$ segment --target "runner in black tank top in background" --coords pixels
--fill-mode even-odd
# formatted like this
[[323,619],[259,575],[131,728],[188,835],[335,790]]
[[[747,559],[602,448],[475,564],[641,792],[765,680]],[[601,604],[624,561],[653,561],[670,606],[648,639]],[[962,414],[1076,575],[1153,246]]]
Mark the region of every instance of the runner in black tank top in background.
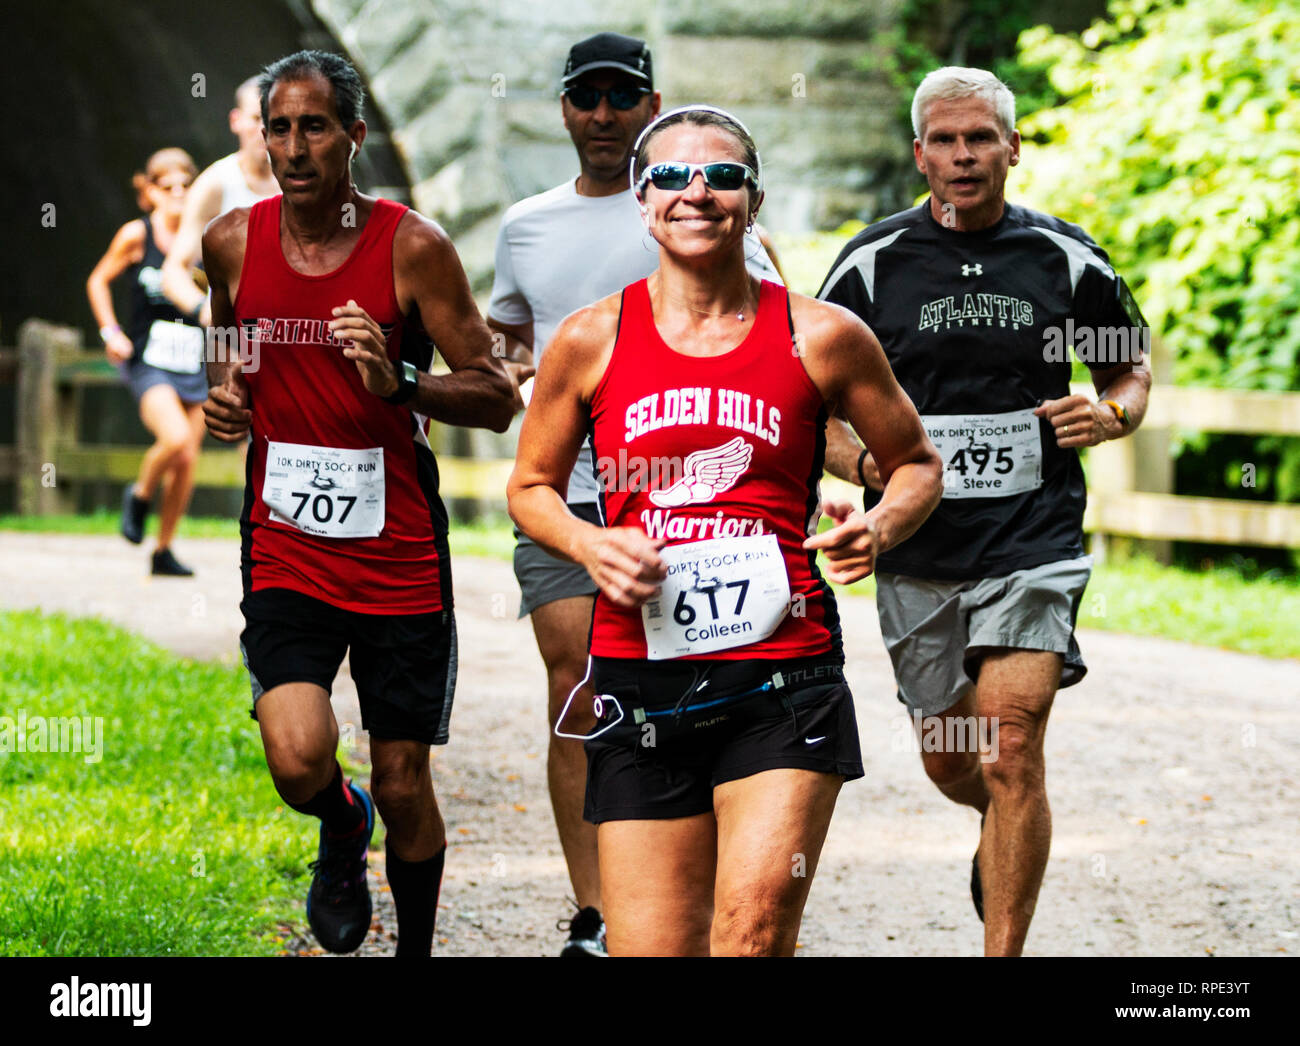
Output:
[[[868,328],[846,313],[747,274],[743,238],[762,201],[761,168],[749,133],[727,113],[697,105],[665,115],[645,131],[634,152],[634,182],[647,226],[661,247],[657,273],[566,318],[542,358],[509,487],[510,511],[521,529],[545,549],[584,566],[598,587],[592,644],[597,730],[588,740],[587,819],[598,824],[600,880],[610,955],[793,955],[805,901],[841,783],[863,774],[851,694],[844,682],[835,600],[815,564],[816,549],[826,550],[829,580],[846,584],[871,573],[875,555],[915,531],[939,497],[939,461]],[[870,514],[817,500],[827,411],[842,409],[885,466],[886,496]],[[564,491],[585,432],[591,430],[607,530],[567,510]],[[821,509],[837,526],[813,538]]]
[[[201,406],[208,394],[203,365],[203,332],[194,318],[182,316],[161,292],[161,266],[178,228],[187,191],[195,176],[196,165],[185,151],[171,147],[154,153],[136,180],[137,194],[150,213],[121,227],[88,279],[87,291],[109,359],[117,365],[139,407],[141,420],[156,440],[143,458],[137,479],[123,490],[121,531],[135,545],[143,541],[145,521],[156,489],[163,487],[157,548],[152,557],[153,575],[188,576],[194,573],[175,559],[170,544],[192,493],[194,471],[204,430]],[[116,319],[109,284],[125,271],[131,279],[132,314],[125,332]]]

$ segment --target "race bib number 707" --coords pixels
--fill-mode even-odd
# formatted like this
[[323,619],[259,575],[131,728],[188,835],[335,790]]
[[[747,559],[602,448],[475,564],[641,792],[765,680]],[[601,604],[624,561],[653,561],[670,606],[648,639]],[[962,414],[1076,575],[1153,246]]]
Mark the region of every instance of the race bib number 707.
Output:
[[306,533],[328,538],[358,538],[379,536],[385,521],[385,489],[383,448],[351,449],[323,447],[268,441],[262,496],[271,520],[294,527]]

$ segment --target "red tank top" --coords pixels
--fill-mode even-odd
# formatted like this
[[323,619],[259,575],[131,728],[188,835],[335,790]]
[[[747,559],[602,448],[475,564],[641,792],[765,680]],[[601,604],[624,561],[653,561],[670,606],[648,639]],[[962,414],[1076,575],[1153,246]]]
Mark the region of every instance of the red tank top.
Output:
[[378,199],[349,258],[337,269],[325,275],[305,275],[289,267],[280,247],[281,195],[257,203],[250,210],[245,256],[234,310],[243,333],[256,339],[256,364],[245,367],[252,409],[252,444],[248,454],[245,502],[241,522],[245,592],[285,587],[344,609],[363,613],[410,614],[451,608],[445,512],[438,496],[436,465],[426,439],[427,420],[402,406],[391,405],[366,390],[355,364],[344,356],[328,328],[333,308],[354,299],[382,327],[390,358],[408,360],[427,370],[433,350],[419,325],[401,316],[393,279],[393,239],[406,206]]
[[[755,322],[741,345],[717,357],[693,357],[676,352],[663,341],[654,322],[646,279],[624,288],[616,345],[592,401],[593,453],[607,526],[634,526],[673,545],[725,539],[722,553],[692,564],[694,585],[647,608],[621,608],[600,594],[596,600],[591,651],[593,655],[625,658],[668,657],[732,660],[807,656],[841,651],[835,600],[802,542],[815,530],[824,453],[825,404],[795,350],[786,288],[763,280]],[[772,634],[745,642],[740,607],[755,594],[744,574],[707,568],[736,559],[724,551],[770,541],[773,534],[789,585],[789,604]],[[676,639],[693,642],[712,631],[731,629],[733,636],[712,641],[735,644],[701,653],[652,654],[646,640],[668,616],[676,618]]]

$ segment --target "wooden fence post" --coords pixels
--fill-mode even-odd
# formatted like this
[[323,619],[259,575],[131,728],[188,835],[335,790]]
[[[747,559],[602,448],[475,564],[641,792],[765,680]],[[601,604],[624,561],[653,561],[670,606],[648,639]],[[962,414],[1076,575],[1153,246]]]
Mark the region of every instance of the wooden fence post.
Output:
[[[1172,433],[1169,425],[1157,424],[1143,427],[1130,436],[1089,448],[1086,453],[1086,471],[1089,493],[1117,501],[1134,492],[1172,494],[1174,486],[1174,464],[1171,457]],[[1095,562],[1102,563],[1107,557],[1122,560],[1139,551],[1165,565],[1172,563],[1172,541],[1107,534],[1098,529],[1093,532],[1090,547]],[[1153,373],[1152,397],[1159,396],[1172,376],[1172,358],[1161,341],[1154,339],[1150,363]]]
[[60,433],[58,428],[60,411],[57,384],[58,365],[61,353],[79,350],[82,335],[76,330],[31,318],[19,330],[19,364],[16,421],[18,509],[22,515],[48,515],[70,508],[71,500],[64,486],[59,486],[56,459]]
[[[1174,463],[1171,453],[1173,439],[1171,429],[1166,426],[1148,428],[1144,426],[1125,441],[1133,445],[1134,484],[1132,489],[1139,492],[1169,494],[1174,492]],[[1158,396],[1160,387],[1167,387],[1173,383],[1173,356],[1161,339],[1153,339],[1150,363],[1153,377],[1152,396]],[[1173,561],[1173,542],[1166,540],[1143,540],[1137,544],[1143,552],[1163,565],[1170,565]]]

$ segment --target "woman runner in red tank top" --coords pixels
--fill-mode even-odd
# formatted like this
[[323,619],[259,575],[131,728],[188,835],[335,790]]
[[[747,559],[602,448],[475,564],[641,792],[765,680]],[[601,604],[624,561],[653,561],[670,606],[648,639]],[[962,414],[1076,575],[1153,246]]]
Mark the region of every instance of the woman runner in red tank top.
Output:
[[[870,330],[846,311],[752,278],[745,271],[743,234],[762,202],[761,169],[751,137],[733,116],[699,105],[664,115],[645,131],[634,152],[633,180],[648,228],[660,245],[660,269],[649,278],[568,317],[545,350],[509,488],[511,515],[545,549],[584,565],[598,586],[591,645],[597,726],[588,739],[587,820],[597,823],[602,898],[610,954],[793,954],[804,904],[840,785],[863,774],[851,696],[845,683],[835,600],[814,559],[824,549],[831,581],[847,584],[871,573],[876,553],[903,540],[918,527],[940,498],[940,462]],[[886,494],[869,515],[817,497],[829,413],[845,416],[881,464]],[[563,504],[567,478],[586,432],[590,431],[606,529],[578,520]],[[817,535],[822,510],[836,525]]]

